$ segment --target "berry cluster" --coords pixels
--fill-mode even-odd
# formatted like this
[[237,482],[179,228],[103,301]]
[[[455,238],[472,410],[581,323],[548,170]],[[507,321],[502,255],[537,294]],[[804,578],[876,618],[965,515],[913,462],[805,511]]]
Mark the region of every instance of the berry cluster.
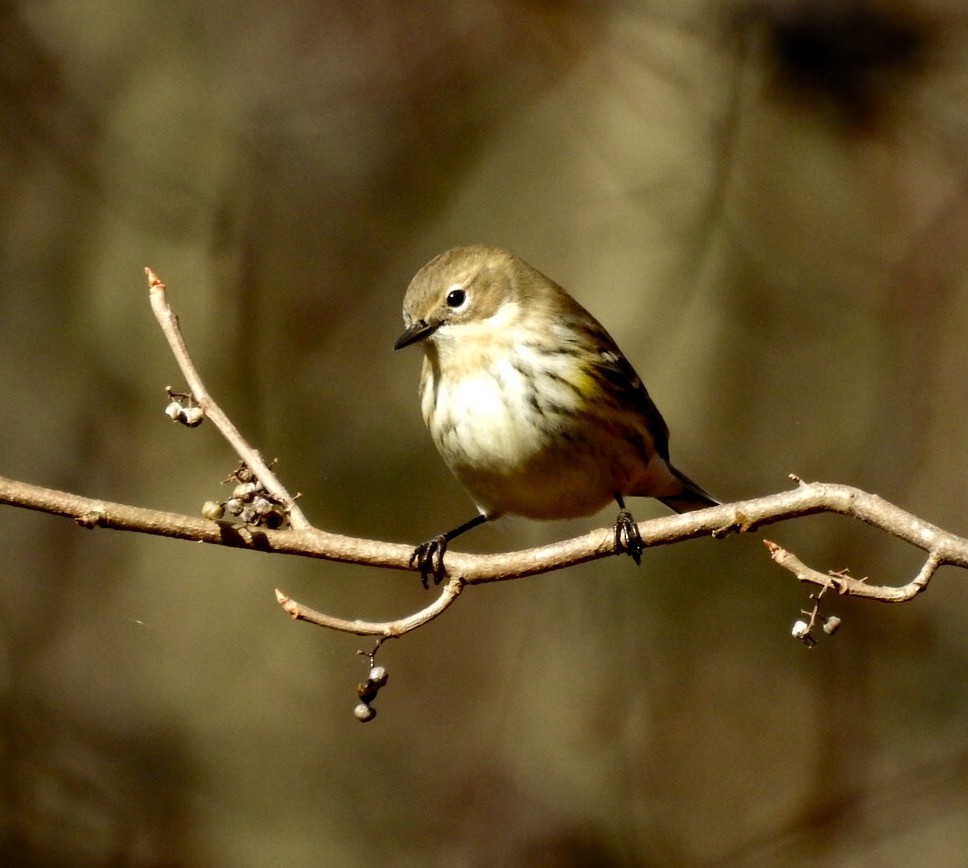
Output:
[[[820,611],[820,601],[824,593],[833,585],[826,585],[817,592],[810,595],[813,605],[810,610],[800,610],[806,619],[797,620],[792,627],[791,635],[809,648],[817,644],[817,640],[814,635],[815,628],[819,626],[824,634],[833,635],[841,626],[841,619],[835,615],[825,616]],[[830,573],[833,577],[846,578],[846,571]]]
[[180,423],[188,427],[193,428],[201,424],[204,419],[204,412],[191,393],[174,392],[169,386],[165,388],[171,402],[166,406],[165,412],[172,421]]
[[202,512],[204,517],[214,521],[221,519],[226,512],[248,525],[263,527],[272,530],[278,529],[286,525],[288,520],[284,508],[265,488],[244,462],[222,482],[235,484],[231,497],[223,502],[208,501],[203,505]]
[[381,666],[373,666],[371,660],[371,667],[367,679],[357,686],[357,695],[361,701],[354,710],[355,717],[361,722],[368,722],[376,716],[376,712],[371,703],[376,697],[379,691],[388,682],[388,675],[385,668]]

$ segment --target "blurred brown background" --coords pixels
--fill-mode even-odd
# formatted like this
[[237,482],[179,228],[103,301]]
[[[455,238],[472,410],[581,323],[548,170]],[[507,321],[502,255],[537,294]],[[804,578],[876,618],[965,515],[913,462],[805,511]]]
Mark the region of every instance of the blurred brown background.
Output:
[[[428,2],[3,0],[0,4],[0,367],[3,475],[112,500],[196,514],[235,462],[210,425],[190,432],[165,419],[163,386],[182,384],[146,301],[144,264],[162,274],[208,386],[324,529],[414,543],[469,517],[473,508],[435,453],[417,412],[418,351],[393,354],[403,292],[416,269],[441,249],[478,240],[509,247],[569,289],[607,325],[643,376],[671,426],[675,463],[726,500],[784,489],[787,473],[862,486],[954,532],[968,533],[968,196],[968,20],[959,2]],[[902,584],[920,562],[915,552],[844,519],[814,518],[750,535],[649,551],[640,570],[624,558],[468,594],[441,619],[380,653],[391,675],[371,725],[353,720],[362,641],[290,622],[272,601],[274,586],[332,614],[375,619],[403,615],[428,601],[415,577],[79,528],[63,519],[3,508],[0,578],[0,862],[21,865],[529,865],[962,865],[968,848],[968,599],[965,574],[944,569],[925,597],[900,607],[833,599],[844,628],[810,653],[788,635],[809,593],[768,561],[759,539],[776,538],[816,565]],[[611,523],[612,511],[590,521],[543,526],[512,519],[474,533],[460,547],[504,551]],[[663,514],[659,504],[635,502],[637,517]]]

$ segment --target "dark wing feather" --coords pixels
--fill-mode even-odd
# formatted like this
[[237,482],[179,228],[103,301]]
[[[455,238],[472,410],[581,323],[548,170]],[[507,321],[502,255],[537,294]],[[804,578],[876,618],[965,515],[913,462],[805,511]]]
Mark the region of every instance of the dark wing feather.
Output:
[[604,328],[599,326],[595,334],[600,361],[595,367],[595,374],[603,383],[603,394],[614,395],[616,405],[634,409],[643,419],[646,427],[651,435],[657,454],[665,460],[669,460],[669,428],[642,381],[630,363]]

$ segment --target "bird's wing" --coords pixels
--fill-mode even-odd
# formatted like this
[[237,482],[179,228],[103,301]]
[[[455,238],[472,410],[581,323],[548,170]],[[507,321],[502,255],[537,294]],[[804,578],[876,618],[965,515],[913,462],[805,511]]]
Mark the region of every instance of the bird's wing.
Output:
[[653,441],[657,453],[665,460],[669,460],[669,429],[641,379],[609,334],[603,328],[595,331],[599,349],[599,360],[595,367],[595,374],[602,382],[604,395],[612,396],[617,407],[631,408],[639,413]]

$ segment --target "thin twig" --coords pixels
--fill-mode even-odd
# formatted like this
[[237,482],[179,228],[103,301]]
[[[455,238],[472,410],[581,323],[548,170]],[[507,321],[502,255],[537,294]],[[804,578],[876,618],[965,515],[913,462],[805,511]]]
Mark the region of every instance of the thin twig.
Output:
[[276,600],[294,620],[303,620],[316,625],[361,636],[378,636],[384,638],[396,638],[421,626],[439,616],[457,599],[465,584],[461,579],[455,578],[447,582],[443,587],[439,596],[433,603],[410,616],[389,622],[367,622],[359,620],[347,620],[321,613],[297,602],[278,589],[275,590]]
[[777,564],[791,572],[802,582],[833,588],[840,594],[860,597],[890,603],[906,602],[925,590],[935,572],[945,563],[937,552],[930,552],[923,565],[914,579],[905,585],[899,587],[870,585],[866,580],[857,579],[842,573],[822,573],[806,565],[793,553],[768,540],[763,540],[772,558]]
[[255,449],[251,447],[228,417],[208,392],[192,360],[181,332],[178,321],[167,300],[166,286],[150,268],[144,268],[148,281],[151,306],[193,396],[205,415],[218,429],[264,487],[284,508],[293,528],[297,530],[309,529],[311,525],[288,492]]

